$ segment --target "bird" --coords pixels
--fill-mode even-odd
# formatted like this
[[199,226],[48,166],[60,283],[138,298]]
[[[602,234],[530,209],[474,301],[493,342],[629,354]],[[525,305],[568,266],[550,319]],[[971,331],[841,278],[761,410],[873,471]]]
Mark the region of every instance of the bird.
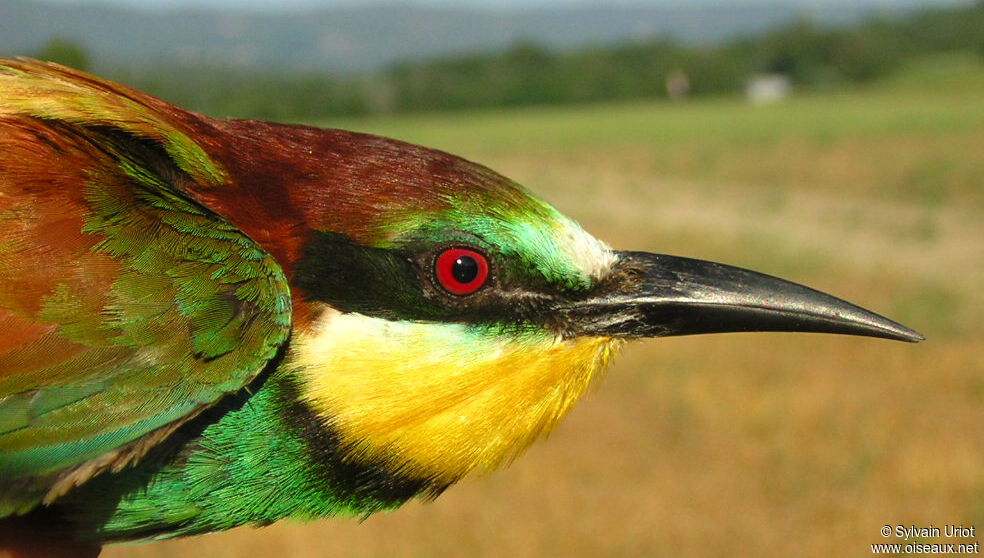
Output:
[[0,517],[46,514],[80,540],[104,543],[163,539],[274,523],[285,518],[364,517],[416,499],[432,499],[466,476],[496,470],[553,429],[606,368],[625,341],[654,337],[748,331],[791,331],[847,334],[916,342],[924,338],[912,329],[830,295],[756,271],[686,257],[613,249],[524,187],[480,164],[437,150],[359,132],[250,120],[209,118],[117,83],[52,63],[21,58],[0,60],[0,427]]

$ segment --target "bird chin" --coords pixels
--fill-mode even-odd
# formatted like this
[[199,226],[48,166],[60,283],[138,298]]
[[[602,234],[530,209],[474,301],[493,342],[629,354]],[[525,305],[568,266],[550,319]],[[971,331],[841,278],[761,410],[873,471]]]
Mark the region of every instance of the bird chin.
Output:
[[414,478],[429,478],[441,483],[452,483],[472,472],[488,472],[517,456],[542,435],[551,431],[610,362],[621,342],[611,337],[580,337],[568,340],[543,330],[518,336],[457,323],[395,321],[325,309],[309,332],[295,334],[290,367],[301,380],[301,395],[325,426],[334,430],[352,461],[384,465],[389,471]]

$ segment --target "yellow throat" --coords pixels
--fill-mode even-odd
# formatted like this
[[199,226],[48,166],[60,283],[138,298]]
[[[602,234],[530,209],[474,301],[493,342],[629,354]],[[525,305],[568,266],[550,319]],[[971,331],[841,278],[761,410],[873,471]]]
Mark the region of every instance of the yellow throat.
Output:
[[460,323],[396,322],[353,313],[342,314],[326,306],[311,330],[296,336],[292,343],[294,370],[302,380],[302,394],[312,409],[339,433],[344,449],[354,457],[381,461],[397,473],[451,483],[472,471],[487,472],[518,455],[540,436],[551,431],[610,361],[619,343],[615,339],[598,337],[563,339],[545,332],[514,334],[480,331]]

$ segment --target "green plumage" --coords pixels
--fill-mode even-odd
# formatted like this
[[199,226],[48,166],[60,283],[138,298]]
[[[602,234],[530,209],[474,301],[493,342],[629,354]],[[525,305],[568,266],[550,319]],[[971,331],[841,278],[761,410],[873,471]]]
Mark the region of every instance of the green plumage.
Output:
[[[0,516],[30,509],[47,496],[50,500],[106,468],[117,469],[139,458],[160,428],[160,436],[256,377],[286,339],[290,328],[290,292],[282,271],[266,251],[231,224],[178,191],[175,184],[191,179],[158,144],[133,136],[125,121],[114,131],[96,110],[70,112],[51,102],[20,98],[8,72],[0,72],[0,90],[5,93],[0,110],[0,168],[7,178],[0,187],[0,197],[10,202],[0,221],[6,243],[0,245],[0,282],[22,288],[0,292],[0,318],[33,322],[38,333],[20,347],[0,354],[0,484],[4,489]],[[44,190],[31,185],[51,161],[72,162],[80,182],[60,171],[51,172]],[[6,143],[30,136],[40,140],[29,156]],[[56,260],[56,270],[31,265],[31,252],[49,255]],[[64,119],[58,125],[10,111]],[[100,99],[77,97],[74,104],[95,107]],[[47,236],[52,229],[69,231],[70,238]],[[199,158],[182,166],[189,169],[203,162]],[[38,211],[57,206],[59,214]],[[127,107],[136,113],[142,108],[130,102]],[[153,131],[166,132],[159,123]]]
[[247,523],[268,524],[285,517],[308,519],[337,515],[362,515],[397,506],[410,496],[408,491],[373,490],[371,475],[363,479],[363,488],[355,488],[354,479],[345,475],[367,475],[347,468],[330,455],[311,451],[311,442],[298,427],[295,389],[286,373],[276,373],[254,395],[244,391],[182,428],[173,439],[152,450],[138,466],[113,476],[97,477],[67,495],[61,503],[72,521],[91,537],[110,540],[180,536],[226,529]]

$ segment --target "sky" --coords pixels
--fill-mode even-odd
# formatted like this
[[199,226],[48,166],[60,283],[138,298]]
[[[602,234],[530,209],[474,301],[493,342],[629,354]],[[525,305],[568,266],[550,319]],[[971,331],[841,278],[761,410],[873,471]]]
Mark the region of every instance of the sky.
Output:
[[[63,5],[106,4],[136,8],[163,9],[179,8],[244,9],[271,11],[298,10],[320,7],[365,5],[369,3],[378,4],[391,4],[471,7],[497,9],[501,8],[561,6],[569,5],[594,6],[618,4],[655,6],[664,5],[737,5],[753,3],[766,3],[821,7],[849,3],[853,0],[360,0],[135,0],[47,0],[48,2]],[[957,0],[865,0],[866,4],[889,6],[899,5],[962,3]]]

